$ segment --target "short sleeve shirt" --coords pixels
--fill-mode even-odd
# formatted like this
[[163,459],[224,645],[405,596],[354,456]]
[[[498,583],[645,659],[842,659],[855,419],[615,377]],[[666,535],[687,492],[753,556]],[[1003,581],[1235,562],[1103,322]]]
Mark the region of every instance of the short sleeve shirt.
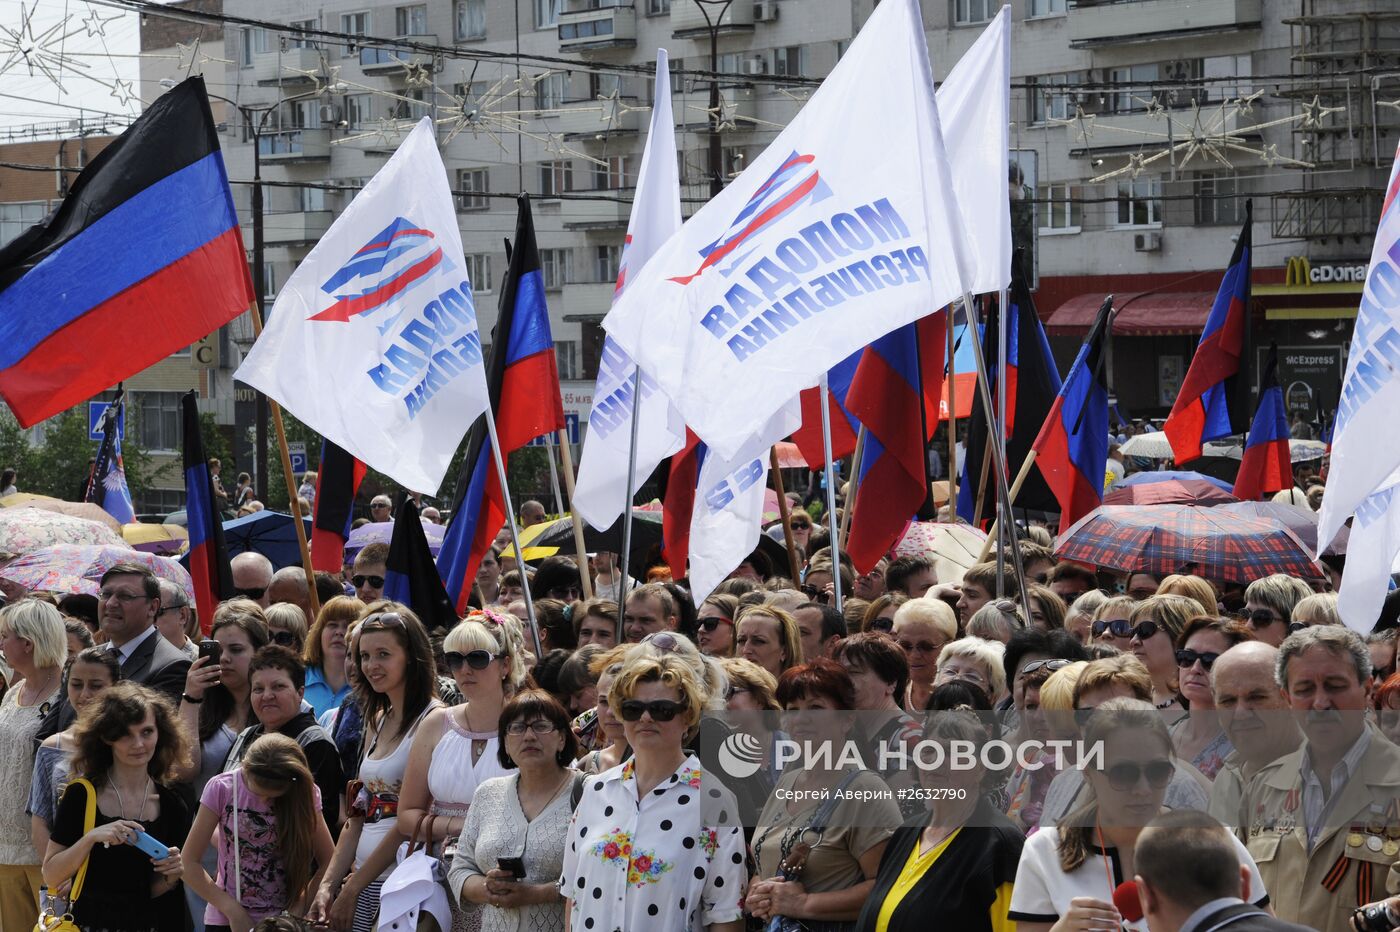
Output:
[[704,773],[700,761],[692,755],[670,776],[639,800],[632,760],[588,780],[570,826],[560,883],[561,894],[571,901],[571,928],[577,932],[613,932],[617,930],[660,930],[701,932],[708,925],[739,920],[746,879],[744,845],[735,798],[718,780]]

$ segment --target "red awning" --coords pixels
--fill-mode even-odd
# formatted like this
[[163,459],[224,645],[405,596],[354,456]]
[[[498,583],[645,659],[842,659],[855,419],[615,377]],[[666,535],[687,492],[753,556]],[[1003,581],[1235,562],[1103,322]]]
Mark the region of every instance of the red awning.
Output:
[[[1113,331],[1115,335],[1141,336],[1158,335],[1200,335],[1215,298],[1215,292],[1157,292],[1153,293],[1126,293],[1115,296],[1115,307],[1120,309],[1114,318]],[[1046,330],[1050,335],[1071,336],[1086,334],[1092,325],[1105,296],[1101,293],[1087,293],[1071,298],[1052,313],[1046,322]]]

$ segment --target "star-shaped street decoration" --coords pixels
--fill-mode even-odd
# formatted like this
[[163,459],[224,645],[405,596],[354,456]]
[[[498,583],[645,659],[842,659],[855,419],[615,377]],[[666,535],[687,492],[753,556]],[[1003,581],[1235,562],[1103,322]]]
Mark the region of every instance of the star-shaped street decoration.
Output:
[[385,147],[392,145],[397,141],[398,131],[397,120],[385,117],[377,119],[372,135],[380,146]]
[[1236,115],[1247,115],[1253,113],[1253,104],[1263,95],[1264,91],[1260,90],[1239,98],[1231,102],[1235,109]]
[[1145,112],[1148,117],[1154,120],[1161,119],[1166,112],[1166,108],[1161,103],[1158,97],[1154,95],[1150,100],[1146,102]]
[[1270,167],[1273,167],[1283,158],[1279,152],[1277,144],[1270,144],[1263,147],[1260,154],[1261,159]]
[[1302,104],[1303,117],[1300,125],[1305,128],[1313,128],[1320,127],[1322,118],[1333,113],[1342,112],[1345,108],[1340,106],[1330,107],[1321,104],[1319,95],[1315,95],[1313,100]]
[[1097,117],[1097,114],[1086,114],[1080,105],[1076,105],[1075,114],[1067,118],[1052,118],[1046,121],[1050,124],[1075,128],[1076,133],[1083,144],[1088,145],[1093,136]]
[[179,61],[178,70],[188,76],[193,73],[195,66],[203,63],[200,59],[201,39],[197,36],[192,43],[177,42],[176,47]]
[[406,85],[410,88],[425,88],[432,85],[432,67],[426,63],[409,61],[404,63]]
[[1127,169],[1132,178],[1137,179],[1145,169],[1146,165],[1146,157],[1141,153],[1131,153],[1128,158],[1128,164]]
[[121,106],[126,106],[132,101],[136,99],[136,95],[133,93],[132,82],[120,79],[116,79],[112,86],[111,95],[116,98]]
[[81,27],[70,28],[72,17],[65,17],[46,29],[35,32],[33,17],[38,5],[38,0],[28,8],[21,6],[21,20],[17,30],[0,24],[0,51],[5,57],[0,66],[0,75],[5,74],[22,61],[31,77],[40,72],[61,91],[65,91],[61,78],[65,68],[89,69],[87,64],[64,52],[64,43],[66,39],[79,35],[82,31]]
[[99,15],[96,9],[90,9],[88,16],[81,22],[88,37],[105,37],[105,24],[118,20],[120,16],[103,17]]

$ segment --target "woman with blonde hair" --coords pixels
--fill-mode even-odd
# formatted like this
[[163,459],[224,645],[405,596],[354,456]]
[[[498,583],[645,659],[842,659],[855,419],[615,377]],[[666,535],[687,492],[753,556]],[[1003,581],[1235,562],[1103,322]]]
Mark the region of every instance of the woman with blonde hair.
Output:
[[1312,594],[1299,600],[1295,606],[1291,615],[1289,627],[1290,634],[1302,627],[1318,625],[1344,625],[1337,608],[1338,594],[1334,592]]
[[1194,599],[1176,595],[1153,595],[1137,603],[1129,618],[1133,630],[1128,648],[1146,667],[1153,680],[1153,702],[1159,710],[1183,709],[1178,690],[1178,671],[1175,652],[1176,643],[1189,621],[1199,614],[1199,604]]
[[1090,627],[1091,643],[1102,643],[1122,651],[1127,651],[1132,637],[1132,625],[1129,619],[1138,601],[1130,597],[1121,595],[1111,597],[1102,602],[1095,611]]
[[350,625],[360,617],[366,606],[356,597],[338,596],[328,600],[321,608],[307,636],[303,656],[306,666],[305,699],[312,707],[318,717],[338,707],[351,690],[347,669],[347,633]]
[[609,704],[609,695],[613,681],[621,667],[632,645],[619,645],[595,657],[589,668],[597,675],[595,709],[580,716],[573,721],[572,727],[576,734],[585,729],[596,733],[594,740],[598,747],[577,760],[575,768],[587,773],[601,773],[620,765],[630,752],[621,723],[614,715]]
[[799,629],[793,617],[785,611],[765,605],[757,605],[740,610],[735,628],[737,655],[753,662],[764,668],[776,678],[788,669],[803,662],[802,644]]
[[1157,595],[1179,595],[1194,599],[1201,606],[1199,614],[1213,616],[1218,612],[1218,595],[1210,582],[1199,576],[1183,574],[1173,574],[1164,578],[1158,588]]
[[985,691],[994,705],[1005,697],[1007,684],[1003,663],[1006,644],[968,635],[945,646],[939,656],[938,669],[934,682],[935,687],[958,679],[970,682]]
[[1019,605],[1010,599],[994,599],[977,609],[968,620],[966,628],[967,636],[1006,643],[1010,641],[1015,632],[1025,627],[1025,620]]
[[291,603],[279,602],[268,606],[263,613],[268,626],[270,642],[286,648],[299,655],[304,652],[308,631],[305,614],[300,607]]

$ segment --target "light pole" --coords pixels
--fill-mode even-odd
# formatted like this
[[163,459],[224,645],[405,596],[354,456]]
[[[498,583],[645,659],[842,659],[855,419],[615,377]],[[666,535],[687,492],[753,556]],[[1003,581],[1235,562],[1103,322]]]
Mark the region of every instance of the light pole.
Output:
[[709,145],[709,169],[711,176],[711,197],[719,195],[723,188],[722,152],[720,138],[721,111],[718,77],[718,36],[720,25],[733,0],[693,0],[706,20],[710,39],[710,69],[712,73],[709,103],[710,122]]

